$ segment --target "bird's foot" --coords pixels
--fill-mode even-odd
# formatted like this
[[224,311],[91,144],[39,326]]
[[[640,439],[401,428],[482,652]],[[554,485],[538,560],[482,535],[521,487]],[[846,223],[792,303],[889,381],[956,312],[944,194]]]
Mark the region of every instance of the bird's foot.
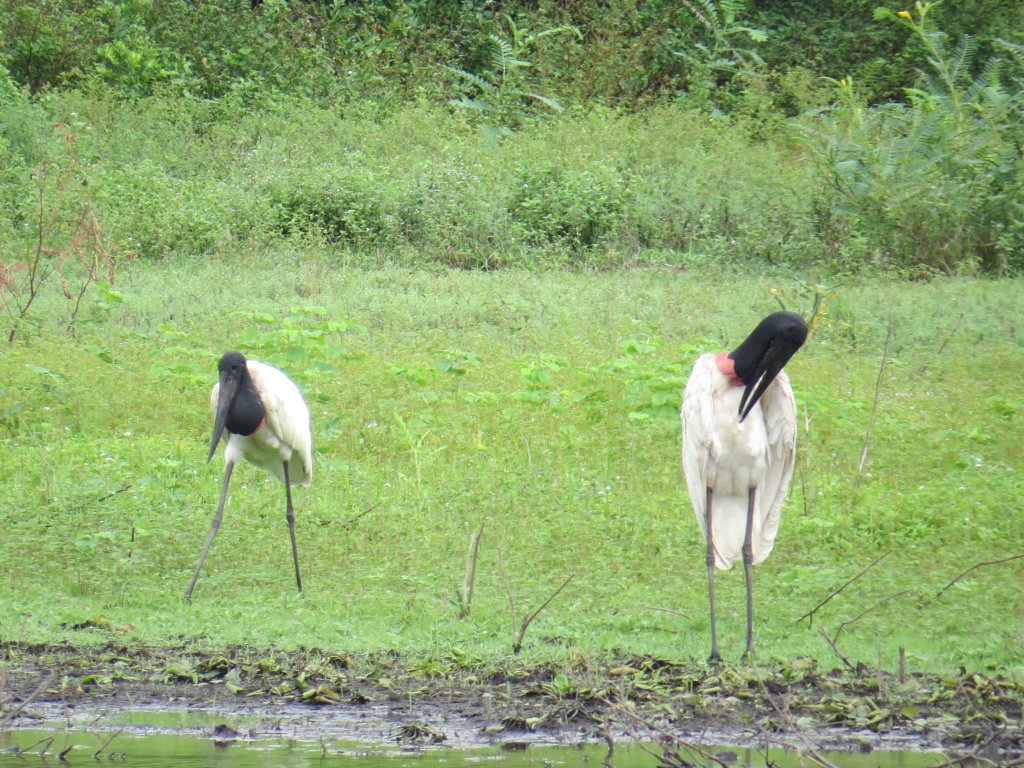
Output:
[[711,653],[708,658],[708,663],[710,664],[717,665],[721,663],[721,657],[717,649],[713,649]]
[[741,657],[741,663],[753,663],[754,659],[754,651],[752,647],[748,647],[745,651]]

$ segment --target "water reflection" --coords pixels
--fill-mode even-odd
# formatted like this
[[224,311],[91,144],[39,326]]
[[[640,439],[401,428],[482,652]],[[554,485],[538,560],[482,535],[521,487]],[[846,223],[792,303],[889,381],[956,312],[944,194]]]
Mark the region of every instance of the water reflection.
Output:
[[[138,768],[217,766],[224,768],[264,768],[271,765],[286,768],[343,768],[350,765],[360,768],[436,768],[490,763],[503,768],[599,768],[603,765],[618,768],[744,768],[796,768],[813,764],[806,757],[779,749],[769,750],[705,746],[700,749],[722,762],[706,759],[694,751],[680,750],[679,754],[662,756],[660,748],[620,742],[610,756],[604,745],[550,747],[511,742],[505,746],[458,750],[441,747],[413,747],[365,745],[331,741],[319,742],[293,740],[286,737],[249,739],[242,732],[219,731],[206,726],[204,736],[157,733],[139,735],[137,731],[88,732],[72,726],[51,730],[19,730],[0,732],[0,768],[37,764],[59,765],[61,752],[68,764],[123,764]],[[840,768],[928,768],[942,761],[937,754],[904,752],[838,753],[819,753]]]

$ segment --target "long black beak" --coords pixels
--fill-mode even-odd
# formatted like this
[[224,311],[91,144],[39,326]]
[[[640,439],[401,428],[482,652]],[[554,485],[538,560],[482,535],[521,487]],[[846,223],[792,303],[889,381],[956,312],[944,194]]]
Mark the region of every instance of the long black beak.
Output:
[[739,407],[739,420],[741,424],[769,386],[797,350],[772,343],[758,362],[754,374],[745,388]]
[[212,436],[208,460],[212,459],[225,428],[228,412],[241,383],[241,376],[233,375],[228,371],[221,371],[220,376],[218,400],[215,416],[214,430]]

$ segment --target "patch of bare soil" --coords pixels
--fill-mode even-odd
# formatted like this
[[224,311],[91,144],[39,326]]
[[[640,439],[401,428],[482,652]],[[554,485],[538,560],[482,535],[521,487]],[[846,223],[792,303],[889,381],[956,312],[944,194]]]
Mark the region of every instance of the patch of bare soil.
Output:
[[1005,676],[964,671],[953,677],[917,675],[901,680],[890,674],[862,667],[855,670],[824,669],[807,657],[761,665],[719,666],[646,657],[615,659],[581,656],[561,665],[475,659],[458,653],[442,658],[409,658],[394,654],[346,655],[317,650],[290,652],[234,647],[213,651],[188,645],[156,648],[111,644],[94,646],[38,645],[0,641],[0,727],[28,728],[76,718],[96,723],[116,723],[118,714],[188,712],[198,715],[194,724],[159,729],[218,737],[213,725],[253,738],[284,733],[299,739],[347,739],[372,742],[441,743],[452,746],[552,744],[633,739],[670,744],[788,745],[805,750],[832,748],[941,750],[984,758],[990,764],[1024,766],[1023,682]]

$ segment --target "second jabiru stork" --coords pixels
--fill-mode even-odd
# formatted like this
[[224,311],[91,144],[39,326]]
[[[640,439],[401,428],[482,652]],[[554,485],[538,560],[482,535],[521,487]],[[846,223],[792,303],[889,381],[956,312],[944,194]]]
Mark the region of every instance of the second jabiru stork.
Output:
[[309,410],[297,386],[284,372],[273,366],[246,358],[241,352],[231,351],[223,355],[218,364],[219,382],[212,387],[210,404],[214,414],[214,428],[207,461],[212,457],[224,433],[228,434],[225,456],[225,472],[217,511],[191,581],[184,595],[186,603],[190,600],[201,570],[221,523],[231,475],[235,464],[241,457],[266,470],[285,485],[287,505],[286,516],[290,535],[297,588],[302,590],[290,485],[297,484],[310,485],[312,478],[312,440]]

